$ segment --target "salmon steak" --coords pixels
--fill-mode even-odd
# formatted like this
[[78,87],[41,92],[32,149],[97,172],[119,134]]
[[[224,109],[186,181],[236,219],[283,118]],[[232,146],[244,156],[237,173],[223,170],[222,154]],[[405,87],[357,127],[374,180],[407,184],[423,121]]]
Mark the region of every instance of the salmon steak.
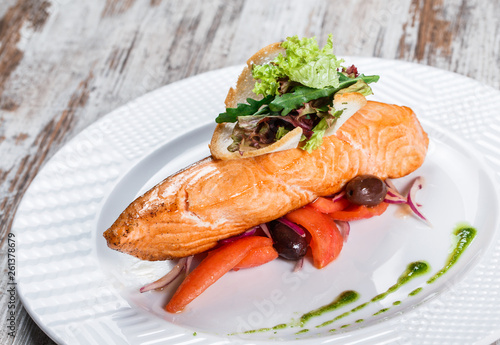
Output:
[[359,175],[372,174],[382,179],[402,177],[411,173],[423,164],[428,149],[428,137],[413,111],[407,107],[370,101],[349,118],[335,134],[324,138],[320,148],[309,153],[299,148],[270,153],[255,157],[231,160],[219,160],[208,157],[167,178],[131,203],[104,234],[108,247],[144,260],[160,260],[180,258],[203,252],[215,246],[220,240],[240,234],[253,227],[278,218],[313,201],[318,197],[331,195],[338,192],[353,178]]

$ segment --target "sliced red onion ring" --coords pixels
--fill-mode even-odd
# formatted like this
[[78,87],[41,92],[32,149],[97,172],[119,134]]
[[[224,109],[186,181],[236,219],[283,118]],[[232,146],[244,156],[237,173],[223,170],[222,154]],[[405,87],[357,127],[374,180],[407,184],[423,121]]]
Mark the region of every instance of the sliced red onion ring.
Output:
[[391,180],[387,179],[384,181],[388,188],[387,194],[391,195],[389,196],[397,197],[401,198],[401,199],[406,201],[406,199],[398,190]]
[[193,260],[194,256],[192,255],[188,257],[187,258],[187,259],[185,263],[185,269],[187,275],[190,271],[190,270]]
[[302,257],[298,260],[297,260],[293,270],[293,272],[297,272],[301,270],[303,266],[304,261],[304,257]]
[[396,191],[397,191],[397,189],[393,183],[390,179],[385,179],[384,181],[387,186],[388,187],[393,190]]
[[349,236],[350,230],[350,226],[349,222],[345,221],[335,221],[343,238],[343,242],[346,243]]
[[255,227],[246,231],[241,234],[225,239],[220,240],[219,243],[220,244],[225,244],[233,242],[238,239],[254,235],[256,233],[257,227]]
[[266,223],[262,223],[264,224],[260,224],[260,227],[267,237],[272,239],[272,237],[270,233],[269,228]]
[[305,237],[306,235],[305,231],[298,225],[292,222],[284,217],[282,217],[277,219],[277,221],[278,221],[285,225],[289,227],[302,237]]
[[345,196],[345,190],[342,190],[342,191],[334,195],[331,200],[334,202],[338,201],[339,200]]
[[407,199],[399,195],[397,195],[388,190],[388,191],[383,201],[391,204],[403,204],[407,203]]
[[171,271],[170,271],[164,276],[154,282],[148,284],[141,288],[140,291],[142,293],[153,290],[165,287],[174,281],[182,272],[186,267],[187,258],[181,258],[178,262],[176,266],[173,267]]
[[421,212],[420,209],[420,205],[414,202],[415,200],[416,192],[424,187],[423,186],[424,181],[423,177],[420,176],[415,179],[410,188],[407,198],[407,203],[414,213],[429,225],[431,225],[429,221],[426,218]]

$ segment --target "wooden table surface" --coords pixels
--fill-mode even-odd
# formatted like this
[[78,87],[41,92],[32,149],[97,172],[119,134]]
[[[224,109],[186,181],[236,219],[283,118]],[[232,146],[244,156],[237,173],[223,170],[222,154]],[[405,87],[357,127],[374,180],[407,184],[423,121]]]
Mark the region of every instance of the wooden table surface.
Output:
[[[1,0],[0,7],[0,203],[1,267],[7,272],[7,237],[19,203],[34,177],[52,155],[80,131],[112,110],[156,88],[199,73],[241,63],[260,47],[292,35],[315,36],[323,43],[329,33],[333,33],[337,55],[351,55],[404,60],[433,66],[468,76],[496,89],[500,89],[500,1],[434,0],[371,0],[367,1],[311,0],[306,1],[220,0],[197,1],[191,0]],[[15,306],[16,320],[16,336],[9,335],[6,323],[9,298],[7,274],[3,274],[1,282],[0,305],[1,315],[0,344],[54,344],[33,321],[17,298]]]

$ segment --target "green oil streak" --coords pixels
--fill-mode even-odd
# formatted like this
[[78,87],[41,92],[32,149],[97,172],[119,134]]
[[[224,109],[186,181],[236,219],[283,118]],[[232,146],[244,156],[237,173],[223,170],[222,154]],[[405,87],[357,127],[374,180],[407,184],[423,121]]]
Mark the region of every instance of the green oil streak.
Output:
[[326,326],[345,317],[351,314],[352,313],[352,309],[351,311],[345,312],[344,313],[339,315],[333,319],[327,321],[321,324],[316,326],[316,328],[320,328],[321,327]]
[[409,297],[414,296],[421,292],[424,289],[421,287],[418,288],[412,291],[408,294]]
[[[430,268],[428,263],[422,261],[418,261],[409,264],[404,272],[399,277],[396,284],[392,285],[387,291],[378,295],[373,298],[368,302],[359,305],[349,311],[339,315],[332,319],[324,322],[316,327],[317,328],[323,327],[333,323],[334,322],[351,314],[362,309],[371,303],[378,301],[384,298],[399,289],[403,285],[407,283],[413,279],[424,274],[428,272]],[[375,314],[376,315],[380,314],[388,310],[388,308],[385,308]]]
[[302,326],[313,317],[316,317],[328,312],[338,309],[346,305],[354,302],[359,299],[359,294],[355,291],[350,290],[342,293],[333,301],[330,303],[317,309],[311,311],[302,315],[300,318],[300,325]]
[[372,315],[374,316],[379,315],[388,311],[390,309],[388,308],[384,308],[382,309],[377,312]]
[[279,324],[273,327],[272,326],[272,330],[276,330],[283,329],[289,326],[287,325],[289,324],[282,323],[284,324]]
[[303,329],[299,331],[294,334],[297,335],[309,332],[309,329]]
[[419,276],[423,275],[429,271],[429,265],[425,262],[421,261],[417,261],[409,264],[407,268],[403,274],[398,278],[397,283],[390,287],[387,291],[376,296],[372,298],[371,302],[375,302],[384,299],[388,295],[394,292],[400,288],[400,287],[408,282],[412,279]]
[[272,330],[272,328],[259,328],[261,329],[249,330],[244,332],[244,334],[252,334],[256,333],[265,332]]
[[284,323],[280,324],[279,324],[272,327],[267,327],[258,329],[250,330],[243,332],[243,334],[251,334],[264,332],[268,332],[268,331],[284,329],[288,327],[291,327],[296,326],[296,323],[292,324],[293,323],[289,324]]
[[447,261],[444,267],[434,275],[427,281],[428,284],[432,283],[443,275],[457,262],[459,258],[471,243],[476,235],[477,232],[476,229],[468,225],[459,225],[454,231],[457,241],[454,249],[449,256]]
[[357,311],[362,309],[371,303],[369,302],[365,302],[367,303],[364,303],[360,305],[359,305],[351,310],[351,312],[357,312]]

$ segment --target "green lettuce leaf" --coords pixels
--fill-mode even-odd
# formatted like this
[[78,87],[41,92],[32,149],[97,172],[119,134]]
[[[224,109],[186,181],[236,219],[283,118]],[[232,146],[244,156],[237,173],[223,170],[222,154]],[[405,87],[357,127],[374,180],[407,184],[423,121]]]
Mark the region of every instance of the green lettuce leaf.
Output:
[[337,58],[333,53],[333,38],[330,34],[326,44],[321,51],[315,38],[304,38],[300,39],[296,36],[290,37],[282,43],[282,47],[286,49],[286,56],[281,55],[276,58],[275,63],[291,80],[312,88],[338,87],[339,83],[339,78],[337,71],[344,59],[337,60]]
[[276,140],[278,140],[285,136],[289,131],[290,130],[288,130],[283,127],[279,127],[277,132],[276,135]]
[[286,77],[305,86],[319,89],[327,87],[339,87],[339,75],[337,71],[345,60],[339,59],[333,54],[333,42],[332,35],[329,35],[328,41],[324,47],[320,50],[316,38],[305,38],[299,39],[297,36],[289,37],[281,44],[286,51],[285,57],[281,54],[273,60],[270,64],[260,65],[254,65],[252,69],[253,78],[257,80],[253,92],[266,96],[279,94],[279,83],[278,79]]
[[346,93],[355,92],[359,93],[365,96],[365,97],[369,95],[373,94],[371,87],[362,80],[358,80],[357,82],[350,86],[345,88],[338,91],[337,94],[342,94]]
[[324,117],[320,121],[313,129],[313,134],[302,147],[303,150],[305,150],[310,153],[311,152],[316,149],[320,147],[323,141],[323,138],[326,131],[329,127],[329,123],[328,118]]
[[252,68],[252,74],[254,79],[259,80],[255,85],[253,92],[256,94],[260,94],[266,96],[271,95],[275,95],[279,93],[279,85],[278,79],[285,77],[285,76],[281,70],[275,66],[270,64],[266,64],[264,65],[254,65]]

